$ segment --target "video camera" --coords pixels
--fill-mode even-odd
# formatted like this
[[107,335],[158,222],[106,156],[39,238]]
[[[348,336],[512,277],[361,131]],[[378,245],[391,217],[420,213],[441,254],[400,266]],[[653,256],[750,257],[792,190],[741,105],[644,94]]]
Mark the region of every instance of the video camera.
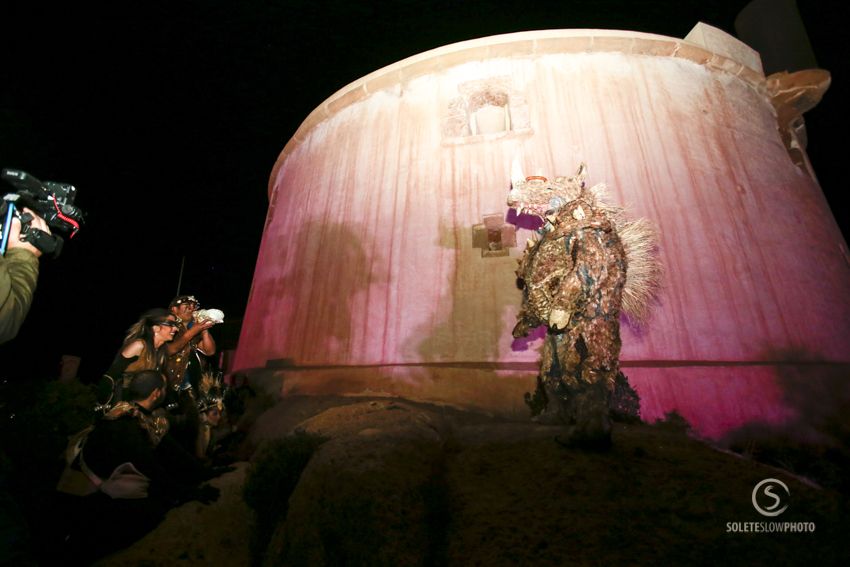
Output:
[[55,258],[60,255],[64,241],[61,237],[31,227],[32,216],[18,210],[27,207],[45,220],[50,227],[70,233],[71,239],[77,233],[84,221],[84,213],[73,204],[76,194],[76,189],[73,185],[49,181],[42,182],[26,172],[12,169],[3,169],[0,177],[15,187],[15,192],[5,195],[0,203],[0,229],[2,229],[2,240],[0,244],[0,255],[5,255],[12,219],[16,217],[22,222],[21,239],[33,245],[43,253]]

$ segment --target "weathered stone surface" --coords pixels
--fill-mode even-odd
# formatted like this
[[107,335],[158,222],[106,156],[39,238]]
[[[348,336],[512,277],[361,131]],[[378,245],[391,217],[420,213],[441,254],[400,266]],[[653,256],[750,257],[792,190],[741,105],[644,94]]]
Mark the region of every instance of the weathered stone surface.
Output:
[[763,74],[763,69],[760,54],[753,49],[733,36],[717,28],[699,21],[684,39],[701,46],[715,53],[744,65],[753,70]]
[[[719,554],[736,558],[739,564],[761,564],[764,557],[782,557],[785,564],[798,564],[811,557],[833,565],[846,553],[841,538],[848,528],[836,492],[816,489],[777,469],[718,452],[672,428],[616,424],[612,451],[593,454],[565,448],[552,440],[560,428],[537,425],[527,421],[509,422],[471,413],[390,399],[362,400],[296,397],[283,400],[263,418],[284,428],[296,417],[285,417],[287,411],[307,417],[297,424],[302,429],[332,437],[313,457],[290,500],[289,516],[279,527],[266,554],[266,565],[487,565],[703,564]],[[244,465],[214,483],[222,489],[222,499],[207,508],[193,503],[171,512],[161,526],[134,546],[103,561],[99,565],[248,565],[249,520],[240,496]],[[816,523],[817,531],[792,537],[726,533],[726,522],[761,521],[750,503],[753,485],[766,477],[780,478],[789,485],[794,500],[783,519]]]
[[290,500],[287,519],[274,536],[266,555],[266,565],[426,565],[433,544],[431,533],[438,489],[431,487],[442,462],[441,418],[438,414],[403,403],[386,400],[379,400],[332,408],[302,423],[298,428],[332,438],[316,452]]
[[734,538],[724,532],[727,518],[753,518],[750,491],[766,475],[778,475],[791,486],[797,517],[817,522],[818,532],[811,534],[826,557],[839,551],[830,541],[837,532],[838,503],[833,496],[809,487],[780,472],[714,450],[671,428],[616,424],[614,449],[603,454],[566,449],[553,440],[561,428],[537,425],[527,421],[511,422],[393,400],[378,400],[329,409],[302,423],[305,430],[333,436],[314,456],[290,501],[289,516],[278,530],[267,553],[266,565],[459,565],[674,564],[698,562],[719,549],[752,562],[777,545],[783,557],[806,556],[808,547],[791,538],[765,540]]

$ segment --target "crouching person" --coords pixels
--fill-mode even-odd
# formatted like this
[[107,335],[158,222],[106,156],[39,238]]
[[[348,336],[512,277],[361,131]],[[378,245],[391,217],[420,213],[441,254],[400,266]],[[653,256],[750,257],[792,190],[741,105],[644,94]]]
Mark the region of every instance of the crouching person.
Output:
[[69,464],[57,489],[81,496],[71,517],[72,523],[65,539],[65,554],[81,562],[92,560],[125,547],[155,527],[170,507],[192,500],[210,503],[218,498],[218,489],[199,483],[214,476],[192,456],[186,453],[168,434],[168,420],[153,410],[165,399],[166,379],[159,371],[147,370],[133,374],[126,391],[128,400],[118,403],[70,447]]

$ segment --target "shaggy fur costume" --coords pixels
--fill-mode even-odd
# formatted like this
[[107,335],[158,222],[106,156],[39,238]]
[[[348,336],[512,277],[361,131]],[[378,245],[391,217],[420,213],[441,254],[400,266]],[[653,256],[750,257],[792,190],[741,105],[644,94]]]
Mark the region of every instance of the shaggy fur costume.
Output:
[[[640,321],[646,314],[646,305],[657,289],[660,269],[651,257],[656,235],[646,221],[623,222],[620,210],[606,205],[599,198],[605,188],[601,185],[588,189],[584,186],[585,169],[583,164],[575,176],[549,181],[538,177],[515,183],[507,203],[519,212],[539,216],[544,222],[535,239],[530,240],[517,272],[518,284],[523,291],[523,304],[513,333],[515,337],[525,336],[534,326],[547,325],[548,331],[542,350],[539,379],[545,393],[546,407],[536,418],[537,422],[571,425],[570,442],[595,445],[610,444],[609,400],[619,371],[620,336],[619,321],[623,304],[631,302],[633,316]],[[638,267],[636,277],[629,282],[626,276],[633,256]],[[631,242],[625,243],[620,234],[627,234]]]

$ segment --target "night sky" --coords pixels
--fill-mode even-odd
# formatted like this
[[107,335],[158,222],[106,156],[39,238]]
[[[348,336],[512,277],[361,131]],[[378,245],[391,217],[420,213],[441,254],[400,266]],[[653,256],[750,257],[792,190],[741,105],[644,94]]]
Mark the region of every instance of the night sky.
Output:
[[[182,292],[196,294],[205,306],[223,309],[229,321],[238,322],[244,312],[266,213],[268,177],[280,152],[305,117],[338,89],[371,72],[405,58],[450,43],[497,34],[540,29],[593,28],[634,30],[683,38],[699,20],[734,34],[734,18],[747,1],[693,0],[667,1],[468,1],[381,0],[376,2],[210,0],[122,4],[121,10],[85,12],[84,8],[47,9],[28,1],[23,9],[4,2],[0,35],[0,167],[22,169],[43,180],[66,181],[78,187],[77,204],[88,213],[88,223],[57,260],[42,259],[39,288],[29,317],[17,340],[0,347],[0,379],[54,378],[62,353],[82,356],[81,378],[92,381],[107,368],[127,329],[146,308],[165,306],[176,293],[183,261]],[[846,235],[849,215],[836,205],[844,186],[838,140],[847,130],[848,70],[842,1],[797,2],[820,67],[831,70],[834,82],[819,106],[806,115],[811,161]],[[235,346],[238,325],[213,330],[223,348]]]

